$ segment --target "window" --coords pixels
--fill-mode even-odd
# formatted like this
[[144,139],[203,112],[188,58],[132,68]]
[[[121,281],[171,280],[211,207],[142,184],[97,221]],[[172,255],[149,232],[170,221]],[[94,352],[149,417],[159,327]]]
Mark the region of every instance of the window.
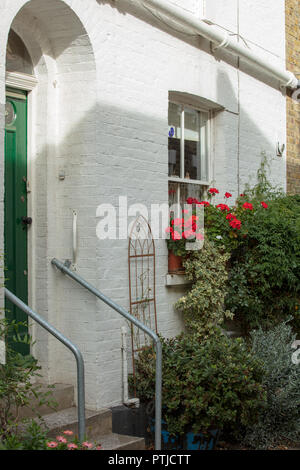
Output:
[[168,119],[169,125],[168,147],[169,155],[168,163],[169,187],[169,198],[170,204],[177,203],[183,204],[188,197],[201,198],[205,188],[209,183],[209,112],[174,102],[170,102]]

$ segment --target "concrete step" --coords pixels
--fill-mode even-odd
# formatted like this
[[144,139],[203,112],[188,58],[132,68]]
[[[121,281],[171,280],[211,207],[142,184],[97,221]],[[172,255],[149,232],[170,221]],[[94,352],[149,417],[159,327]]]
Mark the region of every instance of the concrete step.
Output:
[[[76,406],[65,409],[43,416],[44,423],[49,431],[49,436],[54,437],[64,430],[71,430],[76,435],[78,435],[78,411]],[[85,411],[86,423],[86,434],[88,439],[95,440],[100,435],[110,434],[112,431],[112,417],[111,410],[106,409],[96,411],[88,410]]]
[[[87,440],[102,446],[103,450],[141,450],[145,449],[145,442],[143,438],[112,433],[112,413],[110,409],[103,409],[98,411],[86,410],[86,432]],[[74,435],[78,435],[78,412],[76,407],[70,407],[70,408],[46,415],[43,418],[44,422],[47,427],[49,437],[54,438],[65,430],[69,430],[73,431]]]
[[144,438],[117,434],[115,433],[111,433],[103,436],[99,436],[97,440],[102,447],[103,450],[145,450],[145,443]]
[[[59,411],[64,409],[69,408],[74,406],[74,389],[73,385],[59,384],[60,383],[54,384],[54,388],[49,388],[45,385],[41,385],[39,390],[42,392],[52,391],[47,398],[50,402],[55,402],[56,406],[53,408],[46,405],[37,406],[40,400],[36,398],[32,395],[30,402],[30,406],[20,408],[18,415],[20,419],[26,418],[30,418],[36,416],[36,412],[32,411],[32,407],[39,412],[42,416],[50,413],[54,411]],[[14,410],[14,416],[16,413]]]

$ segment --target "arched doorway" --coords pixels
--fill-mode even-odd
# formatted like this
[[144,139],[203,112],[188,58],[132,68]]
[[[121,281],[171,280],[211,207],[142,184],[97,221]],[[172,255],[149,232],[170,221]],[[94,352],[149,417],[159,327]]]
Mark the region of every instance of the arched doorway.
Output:
[[[22,174],[26,178],[27,216],[32,217],[32,224],[27,231],[27,248],[23,247],[23,253],[27,254],[27,280],[28,304],[75,342],[71,327],[74,316],[74,308],[70,300],[64,298],[65,290],[50,264],[51,257],[69,258],[72,236],[69,226],[73,208],[78,209],[81,180],[81,174],[77,171],[88,159],[89,155],[96,153],[95,146],[94,123],[90,124],[93,119],[96,99],[96,70],[93,51],[88,35],[79,17],[68,4],[73,2],[58,0],[32,0],[25,3],[12,22],[9,36],[6,74],[7,84],[15,83],[15,92],[27,97],[27,123],[26,128],[27,146],[27,176]],[[71,383],[77,381],[72,357],[37,326],[31,330],[35,343],[33,352],[42,366],[45,381],[49,383],[58,382]],[[34,83],[29,90],[24,83],[29,77]],[[59,360],[64,354],[64,361]],[[20,268],[14,271],[19,274]],[[18,49],[19,56],[15,57]]]
[[[4,254],[6,273],[4,285],[24,302],[28,303],[28,275],[27,252],[27,234],[31,221],[27,211],[27,90],[16,88],[14,80],[23,77],[24,89],[26,80],[31,83],[35,82],[32,62],[25,45],[19,36],[11,29],[9,34],[6,53],[6,65],[8,76],[6,87],[5,126],[5,160],[4,183],[4,202],[5,206],[4,221]],[[6,317],[11,321],[23,323],[18,328],[19,335],[24,338],[28,331],[28,320],[26,315],[14,305],[6,299],[5,306]],[[9,340],[10,347],[23,354],[29,354],[29,345],[24,342],[16,342]]]

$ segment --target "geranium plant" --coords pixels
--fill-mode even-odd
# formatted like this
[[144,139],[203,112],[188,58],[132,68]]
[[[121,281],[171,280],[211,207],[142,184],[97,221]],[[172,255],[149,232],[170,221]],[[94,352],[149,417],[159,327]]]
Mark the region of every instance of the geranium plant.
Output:
[[183,217],[179,218],[171,217],[170,224],[166,231],[170,236],[167,240],[167,245],[169,250],[174,253],[175,256],[181,256],[183,257],[187,255],[187,248],[186,243],[204,239],[203,233],[199,229],[199,219],[197,215],[191,214],[188,218],[186,215],[187,210],[183,210]]

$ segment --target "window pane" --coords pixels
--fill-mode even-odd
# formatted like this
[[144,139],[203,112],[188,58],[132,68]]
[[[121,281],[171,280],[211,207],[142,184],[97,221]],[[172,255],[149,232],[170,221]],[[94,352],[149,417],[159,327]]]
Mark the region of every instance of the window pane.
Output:
[[204,181],[208,181],[209,176],[208,175],[208,114],[206,113],[201,113],[200,118],[201,116],[200,123],[200,157],[201,161],[200,172],[200,179]]
[[173,182],[169,182],[169,205],[171,206],[174,204],[180,204],[182,208],[186,204],[186,200],[190,197],[197,199],[198,201],[202,201],[204,197],[204,187],[196,184],[179,183]]
[[185,108],[185,114],[184,118],[185,126],[184,134],[185,140],[185,158],[184,162],[185,166],[185,172],[184,177],[188,179],[192,179],[199,180],[201,175],[200,164],[200,113],[197,111],[191,109]]
[[190,179],[206,181],[208,177],[207,168],[207,114],[189,108],[185,108],[185,118],[184,116],[185,128],[184,134],[185,140],[185,178]]
[[170,177],[180,177],[180,155],[181,123],[181,107],[173,103],[169,103],[169,115],[168,119],[169,127],[169,135],[168,142],[169,158],[168,162],[169,164],[169,168],[168,173]]

